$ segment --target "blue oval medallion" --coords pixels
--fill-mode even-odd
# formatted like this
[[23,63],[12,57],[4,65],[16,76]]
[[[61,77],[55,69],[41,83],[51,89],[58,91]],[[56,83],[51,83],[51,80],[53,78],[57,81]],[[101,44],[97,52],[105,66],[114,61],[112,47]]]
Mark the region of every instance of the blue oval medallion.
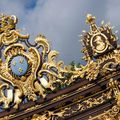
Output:
[[19,56],[12,57],[14,58],[12,59],[10,65],[12,73],[18,76],[22,76],[25,75],[28,69],[28,63],[27,59],[23,56],[19,55]]

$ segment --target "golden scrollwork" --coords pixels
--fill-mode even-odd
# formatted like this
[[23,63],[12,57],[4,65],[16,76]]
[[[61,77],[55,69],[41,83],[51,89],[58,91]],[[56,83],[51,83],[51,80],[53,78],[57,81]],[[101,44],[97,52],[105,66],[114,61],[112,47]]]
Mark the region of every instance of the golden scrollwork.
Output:
[[91,116],[90,115],[89,120],[117,120],[115,119],[119,120],[120,118],[119,118],[120,104],[120,83],[116,80],[110,79],[109,84],[108,82],[108,87],[110,90],[111,95],[107,95],[110,96],[113,98],[113,96],[116,100],[116,105],[115,105],[110,109],[106,111],[104,111],[104,113],[98,115],[93,117]]
[[46,113],[42,115],[36,114],[33,115],[31,120],[46,120],[57,119],[57,117],[62,117],[64,113],[64,111],[59,112],[57,113],[49,111],[46,112]]
[[[64,114],[60,117],[59,115],[60,118],[64,118],[79,111],[80,112],[84,111],[88,109],[96,106],[102,104],[108,100],[112,99],[113,97],[116,98],[116,105],[114,106],[110,109],[106,111],[104,111],[104,113],[98,115],[93,117],[91,116],[90,115],[89,120],[107,120],[105,119],[115,120],[120,117],[119,116],[118,114],[120,109],[119,104],[120,101],[119,96],[119,82],[115,80],[111,79],[110,80],[108,84],[107,89],[108,89],[106,93],[104,92],[101,96],[96,98],[92,97],[91,97],[87,99],[82,102],[81,103],[81,99],[76,101],[74,104],[66,107],[62,107],[60,112],[63,112],[64,110]],[[43,115],[46,116],[46,114]]]
[[120,85],[119,81],[111,79],[110,80],[108,86],[113,92],[114,94],[114,98],[116,98],[117,104],[120,108]]
[[3,83],[5,84],[1,84],[0,87],[0,96],[1,96],[0,100],[0,104],[4,103],[4,108],[8,108],[10,103],[13,99],[12,96],[11,97],[9,93],[9,99],[8,96],[6,98],[4,90],[6,88],[8,92],[9,86],[10,88],[9,84]]
[[[120,108],[118,103],[119,99],[118,97],[119,93],[119,87],[118,89],[119,83],[119,82],[115,80],[111,79],[110,80],[107,87],[107,91],[102,93],[101,96],[94,98],[94,96],[87,99],[83,101],[80,99],[76,100],[78,101],[74,101],[75,103],[73,105],[67,106],[60,108],[60,110],[55,112],[56,111],[46,111],[46,112],[42,114],[43,113],[33,115],[32,118],[34,120],[44,119],[45,120],[54,118],[55,119],[60,118],[64,118],[79,111],[80,112],[84,111],[88,109],[99,105],[102,104],[108,100],[112,99],[113,97],[116,98],[117,104],[110,109],[111,110],[106,111],[102,114],[100,114],[96,116],[90,116],[89,119],[92,120],[106,120],[107,118],[111,118],[113,120],[117,117],[118,117],[118,115]],[[31,111],[37,109],[41,106],[42,107],[41,105],[38,105],[34,106],[30,108],[28,108],[25,112]],[[7,118],[11,118],[11,116],[7,116]],[[1,120],[3,119],[2,117]],[[64,96],[63,97],[64,99]]]
[[90,120],[117,120],[115,119],[119,120],[119,117],[117,116],[119,112],[120,108],[116,105],[114,106],[110,109],[106,111],[103,111],[105,112],[101,114],[94,117],[90,116],[89,119]]
[[[9,99],[2,94],[0,95],[1,99],[0,103],[4,104],[4,108],[9,108],[9,105],[11,102],[14,108],[18,108],[19,104],[21,103],[23,98],[26,97],[28,101],[29,100],[33,100],[33,101],[37,100],[37,96],[38,94],[44,98],[45,98],[47,94],[47,90],[45,89],[49,89],[52,91],[56,90],[58,85],[59,86],[61,87],[58,89],[62,89],[62,86],[66,86],[69,85],[75,81],[71,76],[71,71],[69,67],[70,66],[65,66],[63,65],[63,61],[60,61],[56,62],[56,57],[58,56],[58,52],[50,49],[50,45],[49,45],[48,41],[44,35],[38,35],[35,40],[35,44],[33,45],[28,41],[29,35],[21,35],[17,29],[16,28],[17,20],[16,16],[11,16],[3,15],[1,16],[0,27],[0,48],[1,48],[3,52],[0,61],[0,76],[1,80],[6,84],[1,85],[1,92],[3,85],[7,85],[3,91],[6,91],[9,87],[11,91],[13,90],[15,91],[11,93],[11,99]],[[2,49],[2,46],[4,46],[4,49]],[[69,80],[68,78],[67,76],[69,76]]]
[[[10,103],[12,107],[18,108],[19,104],[24,101],[24,98],[27,98],[28,101],[33,99],[33,101],[37,100],[38,95],[44,98],[47,96],[49,91],[51,92],[63,89],[68,86],[76,82],[76,78],[85,78],[91,80],[97,79],[98,75],[106,73],[111,71],[115,71],[120,63],[120,54],[119,47],[116,46],[116,36],[112,32],[111,28],[107,25],[99,27],[95,24],[95,18],[89,14],[87,17],[87,21],[90,25],[90,32],[88,32],[83,36],[83,41],[86,47],[87,48],[83,48],[87,62],[84,66],[82,65],[78,68],[75,66],[73,70],[71,70],[70,66],[65,66],[63,61],[57,61],[56,58],[59,54],[56,50],[51,50],[49,43],[47,39],[44,35],[38,35],[35,40],[33,45],[28,41],[29,35],[24,35],[20,34],[20,30],[16,29],[17,20],[16,16],[12,16],[2,15],[0,18],[1,19],[0,24],[0,48],[3,53],[1,54],[0,59],[0,79],[5,84],[1,85],[1,91],[8,91],[9,94],[11,94],[11,98],[6,97],[3,92],[0,96],[1,98],[1,104],[4,104],[4,108],[8,108]],[[92,52],[87,49],[89,46]],[[104,54],[104,52],[108,52],[108,54]],[[2,89],[3,85],[5,85],[4,89]],[[110,49],[113,52],[109,52]],[[102,54],[102,57],[98,56]],[[92,58],[96,57],[95,60]],[[14,92],[10,91],[14,90]],[[101,46],[102,43],[102,48]]]
[[82,100],[78,100],[76,104],[72,106],[68,107],[67,107],[64,109],[61,110],[66,111],[65,113],[67,113],[62,116],[66,117],[64,116],[70,116],[70,114],[73,114],[79,111],[80,112],[84,111],[95,106],[99,105],[103,103],[107,100],[111,99],[112,97],[112,96],[111,92],[107,92],[106,95],[104,92],[100,97],[96,98],[92,98],[92,97],[87,99],[82,102],[80,101]]
[[118,53],[114,52],[110,53],[112,54],[105,55],[95,61],[92,60],[87,63],[88,64],[84,66],[80,65],[82,66],[79,68],[75,68],[75,71],[73,71],[73,76],[71,77],[75,78],[79,77],[81,78],[85,78],[90,80],[94,80],[97,79],[97,78],[99,74],[104,75],[107,73],[111,72],[112,71],[116,71],[118,65],[120,64],[118,59],[120,58],[119,50],[116,50],[117,52]]
[[82,40],[85,46],[83,48],[82,52],[85,54],[84,59],[85,60],[87,61],[87,64],[84,66],[81,65],[80,68],[76,68],[75,66],[75,70],[73,73],[73,78],[78,78],[76,77],[85,78],[90,80],[94,80],[97,79],[98,75],[104,75],[112,71],[116,71],[118,66],[120,65],[120,51],[119,47],[116,42],[117,41],[117,37],[115,35],[112,31],[112,26],[111,28],[108,24],[97,27],[96,23],[95,22],[95,17],[94,17],[90,14],[88,14],[87,17],[86,21],[89,25],[90,23],[90,30],[89,32],[85,32],[83,36],[82,35]]
[[19,33],[19,30],[14,29],[16,28],[17,20],[16,16],[13,15],[11,16],[2,15],[1,17],[0,26],[1,24],[0,30],[0,34],[1,32],[0,37],[0,45],[4,44],[5,45],[9,45],[9,44],[17,42],[18,39],[28,39],[29,37],[29,35],[23,35]]
[[[112,98],[112,94],[111,91],[109,91],[105,94],[104,92],[100,97],[96,98],[89,98],[86,100],[82,102],[80,101],[82,100],[78,100],[77,99],[76,104],[65,107],[63,107],[59,110],[61,111],[54,112],[56,111],[48,111],[43,114],[37,114],[33,115],[32,120],[42,119],[47,120],[48,118],[48,120],[53,118],[55,119],[60,118],[64,119],[65,117],[70,116],[70,115],[75,113],[79,111],[80,112],[87,110],[89,108],[93,107],[97,105],[99,105],[103,103],[107,100],[111,99]],[[115,111],[115,107],[113,110]]]
[[13,115],[6,116],[2,118],[0,118],[0,120],[9,120],[10,118],[15,116],[15,114],[11,114]]

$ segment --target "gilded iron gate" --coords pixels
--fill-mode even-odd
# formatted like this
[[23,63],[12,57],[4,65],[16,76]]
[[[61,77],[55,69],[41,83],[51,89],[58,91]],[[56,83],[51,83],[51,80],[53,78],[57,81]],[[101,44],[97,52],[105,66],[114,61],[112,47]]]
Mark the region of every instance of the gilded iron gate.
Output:
[[88,32],[83,31],[82,40],[84,44],[82,52],[84,53],[84,59],[87,63],[85,66],[81,64],[78,68],[76,65],[72,66],[65,66],[63,61],[57,61],[56,58],[59,53],[56,51],[51,49],[48,41],[44,35],[38,35],[34,41],[34,45],[29,42],[29,35],[22,35],[19,29],[15,28],[18,20],[13,14],[12,16],[2,15],[0,17],[0,81],[0,120],[23,120],[67,120],[65,119],[72,120],[119,120],[120,118],[119,112],[120,108],[120,82],[119,84],[120,74],[119,70],[120,68],[120,46],[116,44],[118,39],[109,24],[105,24],[102,22],[100,27],[97,26],[95,22],[95,17],[89,14],[88,13],[86,21],[90,26],[90,31]]

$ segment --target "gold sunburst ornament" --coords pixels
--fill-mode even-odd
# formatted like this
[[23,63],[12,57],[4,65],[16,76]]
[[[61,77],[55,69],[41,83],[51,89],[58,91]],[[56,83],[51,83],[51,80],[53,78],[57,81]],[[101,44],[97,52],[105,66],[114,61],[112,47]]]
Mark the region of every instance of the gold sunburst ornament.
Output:
[[112,33],[112,29],[111,28],[107,23],[105,27],[105,25],[100,27],[97,27],[96,23],[95,22],[95,17],[94,17],[90,14],[87,15],[86,23],[89,24],[90,24],[90,31],[86,33],[85,37],[84,35],[84,40],[83,40],[87,49],[88,49],[89,55],[92,56],[96,57],[106,52],[106,51],[110,51],[111,49],[115,49],[116,39],[117,39],[115,35]]

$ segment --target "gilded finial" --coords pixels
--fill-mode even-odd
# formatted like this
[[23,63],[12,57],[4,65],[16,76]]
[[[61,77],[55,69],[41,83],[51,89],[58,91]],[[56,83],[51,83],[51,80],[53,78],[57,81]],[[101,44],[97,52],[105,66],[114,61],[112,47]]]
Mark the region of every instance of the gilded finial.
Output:
[[13,15],[9,16],[2,14],[0,14],[0,33],[5,32],[3,31],[14,29],[16,25],[17,21],[17,17]]
[[90,15],[92,14],[87,14],[86,23],[89,24],[95,24],[95,18],[96,20],[95,16]]
[[12,44],[21,39],[21,40],[25,40],[29,38],[29,37],[28,33],[27,35],[24,35],[20,34],[20,30],[16,29],[16,25],[18,21],[17,17],[14,15],[6,15],[1,13],[0,16],[0,35],[1,33],[0,42],[0,46],[3,45],[7,45]]
[[47,39],[44,35],[40,34],[36,37],[35,41],[37,42],[40,41],[46,41]]
[[96,19],[95,16],[90,15],[92,14],[87,14],[86,23],[89,24],[90,24],[90,29],[92,33],[96,33],[99,32],[99,31],[96,25],[95,20]]

